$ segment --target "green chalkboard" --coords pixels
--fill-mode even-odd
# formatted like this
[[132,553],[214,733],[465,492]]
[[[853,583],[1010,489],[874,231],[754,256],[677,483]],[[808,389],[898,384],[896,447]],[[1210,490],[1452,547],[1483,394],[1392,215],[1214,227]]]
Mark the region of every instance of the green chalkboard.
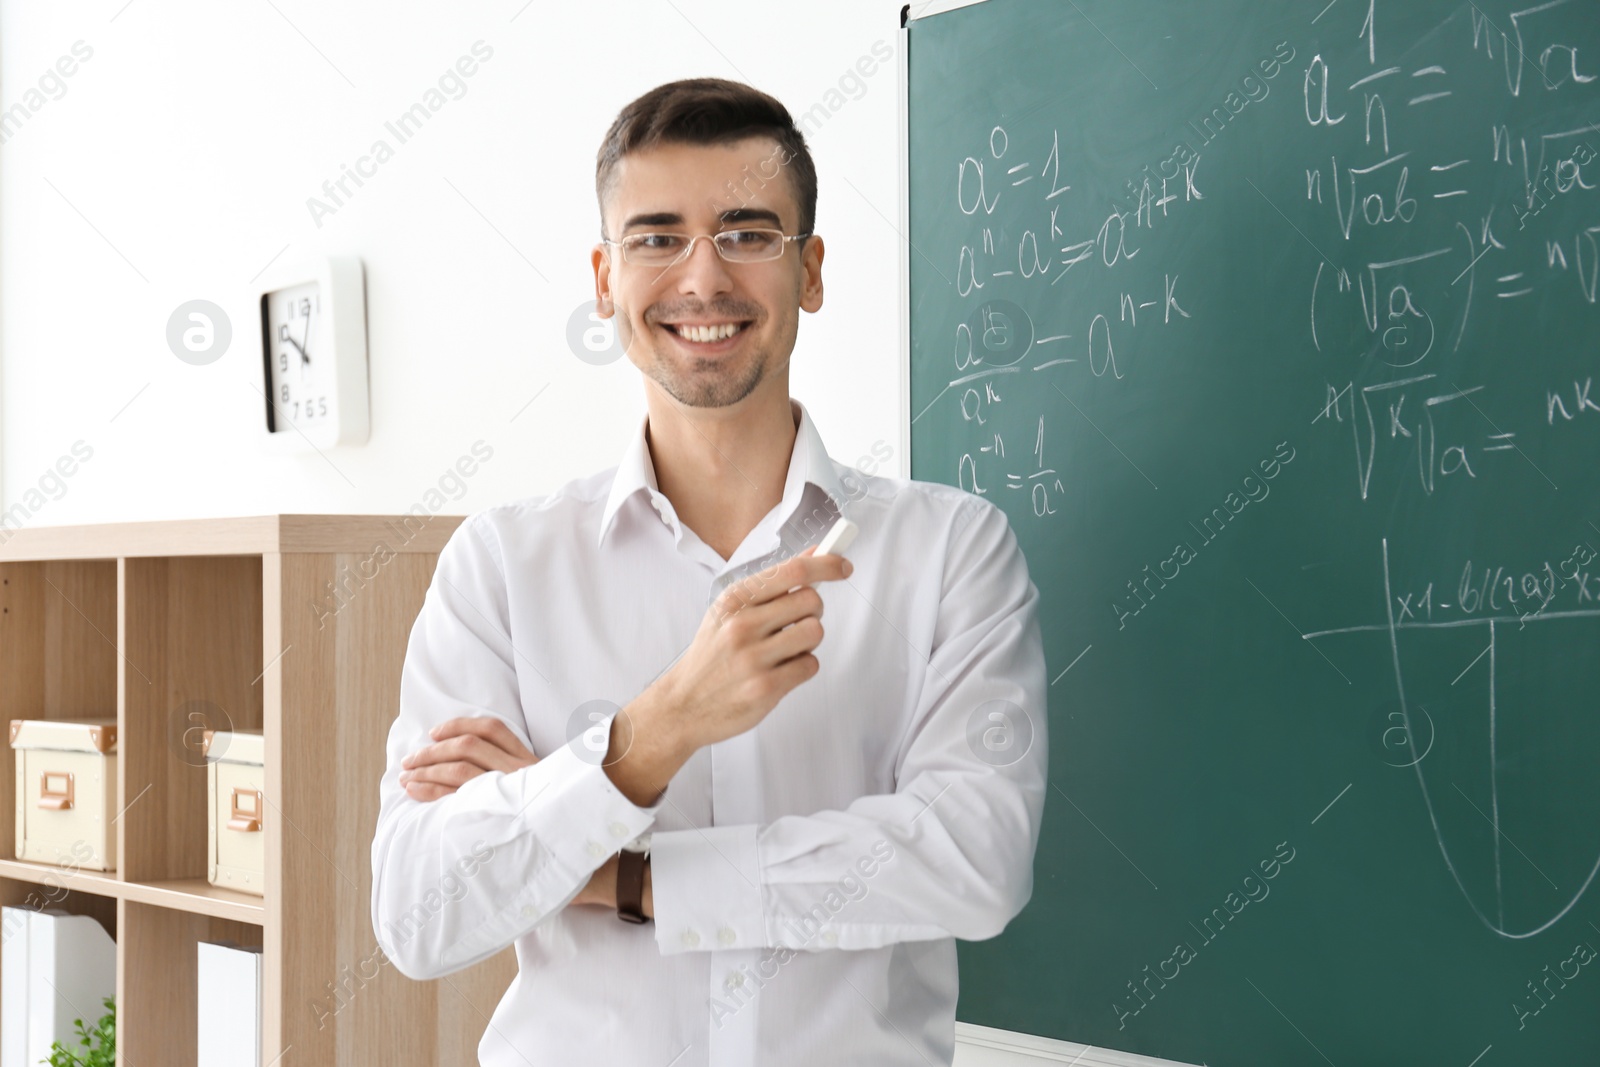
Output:
[[1008,512],[1043,598],[1051,780],[1031,903],[998,939],[961,945],[960,1019],[1198,1065],[1600,1063],[1600,450],[1600,3],[1398,0],[992,1],[915,19],[907,27],[911,474],[978,492]]

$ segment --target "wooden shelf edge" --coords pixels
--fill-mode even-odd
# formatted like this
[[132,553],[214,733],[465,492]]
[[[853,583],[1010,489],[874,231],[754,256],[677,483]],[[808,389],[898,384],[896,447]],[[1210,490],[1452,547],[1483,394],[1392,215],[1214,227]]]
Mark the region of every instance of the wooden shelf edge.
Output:
[[254,555],[281,552],[322,553],[372,552],[380,543],[393,553],[438,553],[465,515],[407,513],[398,515],[315,515],[291,514],[149,521],[49,527],[24,527],[0,532],[0,562],[113,559],[123,557]]
[[103,872],[11,859],[0,859],[0,876],[42,885],[62,886],[71,891],[80,891],[106,897],[119,898],[123,895],[120,888],[123,884],[113,872]]
[[88,871],[25,861],[0,859],[0,876],[42,885],[60,886],[69,890],[192,913],[262,925],[264,921],[265,907],[263,898],[211,885],[203,879],[184,879],[147,882],[124,881],[111,872]]
[[122,898],[133,903],[148,904],[190,913],[260,925],[264,925],[265,909],[263,898],[213,886],[201,878],[150,882],[122,882]]

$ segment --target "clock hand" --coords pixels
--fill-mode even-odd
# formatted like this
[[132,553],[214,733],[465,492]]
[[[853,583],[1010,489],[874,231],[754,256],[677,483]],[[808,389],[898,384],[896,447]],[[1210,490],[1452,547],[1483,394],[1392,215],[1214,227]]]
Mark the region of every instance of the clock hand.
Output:
[[309,344],[309,336],[311,325],[311,318],[315,308],[312,308],[307,310],[305,333],[300,350],[302,357],[302,379],[304,377],[310,358],[305,346]]

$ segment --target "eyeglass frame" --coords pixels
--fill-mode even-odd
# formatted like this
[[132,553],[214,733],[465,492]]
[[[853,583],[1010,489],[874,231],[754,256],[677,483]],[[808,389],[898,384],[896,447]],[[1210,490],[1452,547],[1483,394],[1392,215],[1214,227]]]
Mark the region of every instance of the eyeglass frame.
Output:
[[[664,236],[682,237],[686,235],[649,231],[627,235],[620,241],[608,239],[602,233],[601,244],[614,245],[622,249],[623,262],[636,266],[641,266],[665,270],[677,266],[692,255],[695,243],[702,237],[709,238],[720,259],[726,263],[740,264],[772,262],[782,258],[790,241],[802,240],[816,235],[814,231],[792,235],[784,235],[780,229],[771,227],[745,227],[738,229],[698,233],[689,237],[689,242],[677,259],[665,264],[640,264],[627,260],[624,242],[633,237]],[[730,260],[716,239],[720,235],[740,232],[754,232],[777,233],[782,239],[782,249],[777,255],[761,260]]]

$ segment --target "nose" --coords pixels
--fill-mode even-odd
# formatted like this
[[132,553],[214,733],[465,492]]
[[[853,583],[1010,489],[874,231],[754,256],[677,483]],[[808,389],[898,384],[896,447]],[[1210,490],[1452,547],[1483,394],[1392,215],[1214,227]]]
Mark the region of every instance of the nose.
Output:
[[[680,292],[707,296],[729,291],[732,287],[732,279],[727,266],[710,235],[700,234],[692,238],[688,250],[677,266],[680,272],[678,287]],[[698,247],[704,237],[704,248]]]

